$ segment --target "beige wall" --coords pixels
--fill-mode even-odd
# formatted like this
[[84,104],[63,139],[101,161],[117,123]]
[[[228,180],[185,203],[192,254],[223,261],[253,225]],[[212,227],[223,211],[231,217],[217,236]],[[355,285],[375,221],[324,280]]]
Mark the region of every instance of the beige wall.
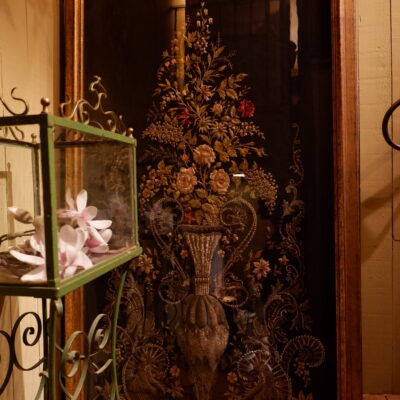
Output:
[[[32,114],[41,112],[40,97],[48,97],[54,101],[58,101],[59,63],[58,0],[0,0],[0,95],[12,105],[9,95],[12,88],[17,87],[16,95],[24,98],[28,101]],[[2,298],[2,304],[0,318],[0,328],[9,332],[14,321],[24,312],[32,310],[40,313],[41,307],[39,301],[28,298]],[[4,394],[0,396],[0,400],[31,400],[33,391],[38,387],[38,370],[22,374],[15,370],[14,378]],[[40,346],[28,350],[21,346],[19,350],[20,356],[25,366],[32,366],[42,353]],[[13,154],[14,163],[12,168],[24,170],[24,157]],[[23,202],[25,198],[24,193],[13,192],[15,202]],[[0,341],[0,347],[2,363],[6,362],[7,357],[4,352],[4,342]],[[10,162],[10,154],[0,154],[0,169],[6,168],[1,163],[5,158]],[[26,177],[26,189],[32,184],[30,177]],[[5,367],[0,368],[0,381],[4,374]],[[7,115],[2,106],[0,104],[0,115]],[[4,213],[4,204],[0,208]],[[28,326],[29,321],[22,326]]]
[[[381,123],[386,110],[400,95],[399,77],[400,47],[399,40],[400,18],[400,2],[388,0],[359,0],[357,2],[359,84],[360,106],[361,217],[362,221],[362,309],[364,393],[400,393],[400,221],[396,220],[395,211],[400,205],[400,196],[396,198],[397,190],[393,182],[400,182],[400,156],[392,151],[384,141],[381,132]],[[400,124],[398,119],[396,128],[400,130]]]

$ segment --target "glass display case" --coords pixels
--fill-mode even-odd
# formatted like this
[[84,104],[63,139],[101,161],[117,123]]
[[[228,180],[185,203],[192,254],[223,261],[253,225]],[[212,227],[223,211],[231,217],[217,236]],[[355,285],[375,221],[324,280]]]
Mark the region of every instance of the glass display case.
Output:
[[22,115],[16,115],[0,118],[0,153],[5,169],[1,174],[6,196],[1,218],[0,294],[8,294],[59,298],[72,290],[87,283],[139,255],[141,251],[138,243],[135,174],[135,156],[136,142],[128,130],[118,134],[116,122],[120,123],[116,115],[104,113],[108,130],[99,123],[89,125],[88,115],[84,108],[88,103],[78,104],[71,115],[80,114],[80,122],[48,114],[46,110],[49,103],[42,99],[43,111],[40,115],[27,115],[27,108]]

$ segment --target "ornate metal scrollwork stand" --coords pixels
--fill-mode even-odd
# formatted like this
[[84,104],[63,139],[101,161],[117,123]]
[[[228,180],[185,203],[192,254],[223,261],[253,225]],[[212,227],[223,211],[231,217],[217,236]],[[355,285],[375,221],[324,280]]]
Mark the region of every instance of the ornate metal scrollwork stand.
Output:
[[[108,400],[119,400],[119,394],[117,380],[116,350],[117,332],[117,324],[122,293],[126,276],[126,269],[120,274],[121,278],[112,314],[100,314],[96,316],[87,332],[77,331],[70,336],[63,346],[57,345],[57,325],[63,313],[63,305],[61,299],[50,300],[42,299],[42,316],[35,312],[26,312],[19,317],[14,324],[10,333],[0,329],[0,335],[8,346],[8,361],[3,352],[0,363],[6,372],[3,380],[0,384],[0,395],[4,393],[11,379],[14,367],[24,372],[41,367],[39,386],[34,393],[32,400],[44,398],[49,400],[57,398],[57,394],[60,390],[67,398],[72,400],[77,399],[90,376],[99,377],[104,374],[110,377],[111,384]],[[28,326],[24,328],[21,334],[23,346],[28,349],[37,345],[39,341],[43,341],[44,354],[34,365],[24,366],[16,353],[18,334],[24,322],[33,318],[33,322]],[[80,374],[79,380],[74,393],[70,393],[67,389],[65,382]],[[85,347],[85,354],[81,354],[74,350],[74,343],[78,340],[83,340]]]

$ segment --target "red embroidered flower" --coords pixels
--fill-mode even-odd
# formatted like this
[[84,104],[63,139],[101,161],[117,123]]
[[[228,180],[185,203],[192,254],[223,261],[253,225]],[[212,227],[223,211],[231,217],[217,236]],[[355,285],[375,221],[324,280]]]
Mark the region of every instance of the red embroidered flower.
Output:
[[185,128],[189,128],[192,124],[192,121],[190,117],[190,113],[188,109],[186,108],[184,108],[178,117],[182,124]]
[[255,107],[252,101],[250,100],[241,100],[239,104],[238,111],[243,118],[252,117],[254,116],[255,108]]
[[192,208],[188,206],[184,208],[184,215],[183,222],[187,224],[191,224],[196,221],[196,219],[192,213]]

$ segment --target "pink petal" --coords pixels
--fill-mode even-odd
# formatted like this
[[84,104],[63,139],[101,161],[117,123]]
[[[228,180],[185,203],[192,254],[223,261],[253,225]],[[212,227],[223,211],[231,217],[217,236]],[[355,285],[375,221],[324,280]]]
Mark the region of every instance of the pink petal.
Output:
[[90,226],[94,227],[95,228],[100,230],[108,228],[112,225],[112,221],[110,220],[95,220],[93,221],[89,221]]
[[69,187],[66,191],[65,199],[67,204],[71,210],[74,210],[74,201],[71,195],[71,191]]
[[88,229],[90,236],[86,243],[87,246],[91,247],[95,247],[99,245],[104,243],[103,237],[100,234],[96,229],[90,226],[89,225]]
[[42,257],[40,257],[32,255],[25,254],[14,250],[10,250],[10,254],[14,257],[23,262],[26,263],[34,265],[39,265],[43,266],[45,263],[45,259]]
[[95,206],[91,206],[84,208],[81,213],[81,218],[85,220],[85,221],[89,221],[96,217],[98,210]]
[[87,202],[87,191],[85,190],[81,190],[78,194],[76,200],[77,209],[80,213],[81,212],[85,209]]
[[20,277],[21,281],[26,282],[42,282],[47,280],[47,276],[45,266],[41,265],[36,268],[32,270],[28,273]]

